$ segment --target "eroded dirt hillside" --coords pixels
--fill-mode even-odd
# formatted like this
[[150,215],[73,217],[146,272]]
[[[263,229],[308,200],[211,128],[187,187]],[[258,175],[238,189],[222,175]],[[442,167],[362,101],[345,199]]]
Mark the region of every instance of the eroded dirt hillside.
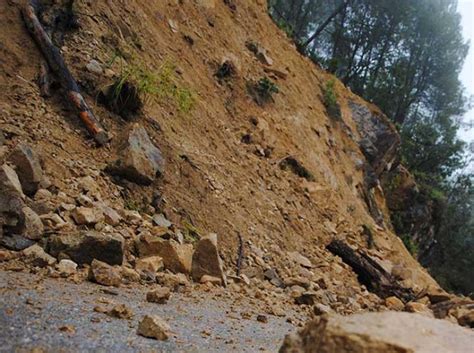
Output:
[[[384,309],[388,304],[366,290],[350,267],[325,248],[335,238],[342,239],[354,249],[367,252],[403,285],[418,294],[437,285],[411,256],[392,231],[378,179],[396,164],[399,139],[393,127],[378,109],[363,101],[336,81],[335,88],[341,117],[330,117],[324,104],[323,91],[332,77],[299,54],[288,38],[276,27],[267,14],[265,1],[176,0],[164,1],[115,0],[101,1],[78,0],[73,3],[79,27],[64,33],[61,52],[95,114],[112,136],[111,144],[98,148],[58,90],[53,89],[51,98],[41,97],[37,82],[42,56],[24,25],[19,8],[21,1],[10,0],[0,2],[0,121],[5,140],[0,157],[2,163],[20,142],[28,143],[40,155],[47,181],[41,184],[43,200],[32,196],[33,207],[42,217],[47,229],[39,244],[51,250],[50,238],[58,234],[73,234],[88,229],[121,234],[126,241],[124,266],[134,269],[139,255],[134,245],[144,233],[153,235],[162,231],[151,225],[152,216],[162,214],[173,224],[171,231],[185,235],[185,242],[192,243],[200,236],[216,232],[225,272],[235,282],[240,235],[242,239],[242,271],[250,280],[252,290],[242,289],[244,295],[251,295],[271,306],[276,302],[291,304],[307,292],[299,304],[314,304],[314,298],[341,313]],[[160,77],[170,66],[172,79],[194,98],[191,108],[179,109],[185,98],[148,97],[142,113],[125,119],[98,103],[100,93],[129,67]],[[143,126],[153,142],[161,151],[165,161],[164,172],[149,185],[140,185],[115,176],[108,168],[119,156],[121,136],[135,124]],[[61,208],[61,203],[89,206],[83,195],[95,202],[102,202],[119,212],[123,220],[104,226],[99,221],[84,225],[72,216],[75,208]],[[267,76],[279,89],[266,104],[258,104],[249,92],[249,86]],[[223,78],[218,73],[223,63],[232,65],[232,75]],[[66,224],[60,229],[49,221],[54,213]],[[39,211],[40,201],[49,206]]]

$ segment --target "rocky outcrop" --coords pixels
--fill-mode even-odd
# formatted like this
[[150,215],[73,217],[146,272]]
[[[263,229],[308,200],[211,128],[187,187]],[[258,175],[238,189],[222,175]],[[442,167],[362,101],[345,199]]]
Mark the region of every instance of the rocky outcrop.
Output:
[[113,165],[108,168],[111,173],[122,177],[134,183],[146,185],[151,184],[155,179],[158,174],[162,174],[164,169],[164,160],[159,149],[153,144],[145,129],[140,124],[134,124],[131,129],[126,132],[122,137],[119,149],[119,157]]
[[297,334],[287,336],[280,350],[281,353],[359,353],[423,353],[442,352],[461,353],[471,351],[474,335],[472,331],[446,321],[430,318],[415,314],[396,312],[382,312],[380,313],[368,313],[358,314],[346,317],[324,315],[311,322]]
[[391,170],[397,163],[400,144],[400,137],[394,126],[387,117],[381,114],[377,114],[370,110],[366,105],[362,105],[352,101],[348,103],[352,113],[352,117],[356,125],[358,133],[360,137],[358,141],[360,149],[377,176],[380,177],[384,171]]

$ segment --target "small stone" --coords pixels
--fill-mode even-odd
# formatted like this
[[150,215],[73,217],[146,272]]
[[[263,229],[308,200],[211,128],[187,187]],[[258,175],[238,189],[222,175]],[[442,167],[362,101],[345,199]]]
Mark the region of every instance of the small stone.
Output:
[[156,274],[159,270],[163,269],[163,259],[159,256],[148,256],[150,257],[141,258],[137,259],[136,262],[135,269],[140,272],[148,272],[152,274]]
[[433,312],[424,304],[416,302],[410,302],[405,305],[405,311],[412,313],[418,313],[428,317],[434,317]]
[[92,73],[98,74],[102,74],[103,72],[103,70],[100,63],[96,60],[92,59],[86,66],[87,70]]
[[146,295],[146,301],[160,304],[164,304],[169,300],[171,293],[170,289],[166,287],[160,287],[149,291]]
[[296,298],[295,299],[295,303],[299,305],[314,305],[317,299],[317,293],[315,292],[305,292],[300,296]]
[[226,277],[223,270],[222,261],[219,254],[217,243],[217,234],[211,234],[199,240],[192,258],[192,278],[197,282],[205,275],[221,278],[223,284],[226,285]]
[[153,220],[154,224],[161,227],[168,228],[172,226],[172,223],[168,220],[167,220],[163,214],[157,214],[153,216]]
[[133,269],[126,267],[122,267],[121,270],[121,274],[124,281],[129,283],[138,282],[140,281],[140,276],[138,272]]
[[107,286],[113,286],[118,287],[121,283],[121,278],[119,270],[105,263],[98,260],[94,259],[91,264],[90,271],[90,276],[93,280],[99,284]]
[[66,259],[62,259],[59,263],[58,262],[57,269],[62,275],[67,276],[74,274],[76,272],[77,268],[78,265],[74,262],[70,260]]
[[209,283],[211,284],[220,285],[222,284],[222,280],[221,278],[208,275],[201,276],[200,283],[205,284]]
[[23,249],[23,253],[26,258],[26,262],[27,262],[34,266],[40,267],[44,267],[51,266],[56,263],[56,259],[45,252],[43,248],[36,244],[24,250]]
[[318,316],[330,313],[334,311],[328,306],[321,303],[318,303],[314,305],[313,310],[314,314]]
[[93,203],[93,200],[89,197],[86,195],[81,194],[77,199],[78,204],[85,207],[92,207]]
[[143,319],[140,322],[138,328],[137,333],[142,336],[159,340],[167,340],[171,333],[171,329],[167,323],[160,317],[156,315],[150,316],[152,315],[145,315]]
[[187,278],[184,274],[180,273],[176,274],[168,273],[159,273],[156,277],[156,281],[163,286],[170,288],[173,292],[177,292],[181,291],[185,287],[189,286],[189,282]]
[[124,304],[118,304],[108,311],[107,314],[110,316],[121,319],[126,319],[128,320],[132,318],[134,314],[132,310]]
[[269,269],[264,272],[264,278],[266,279],[275,286],[280,288],[284,288],[285,285],[284,282],[283,282],[275,269]]
[[257,321],[263,323],[267,323],[268,321],[268,320],[267,316],[263,315],[257,315]]
[[392,296],[385,299],[385,304],[390,310],[403,311],[405,307],[405,304],[398,298],[394,296]]
[[435,304],[446,301],[452,299],[452,295],[451,295],[445,291],[440,288],[436,287],[435,288],[431,287],[429,289],[428,287],[427,295],[431,303],[431,304]]
[[298,252],[289,252],[288,255],[289,258],[294,262],[306,268],[312,268],[313,266],[310,260]]
[[36,193],[43,178],[43,170],[41,166],[39,157],[36,153],[28,144],[20,143],[12,152],[8,159],[8,161],[14,165],[17,174],[22,186],[23,190],[28,196],[32,196]]
[[104,219],[106,223],[112,226],[116,226],[119,225],[122,220],[122,218],[117,211],[112,208],[105,205],[101,205],[100,208],[104,216]]
[[101,210],[97,208],[79,207],[73,211],[71,215],[76,223],[76,224],[81,225],[93,225],[100,222],[104,220],[104,216]]

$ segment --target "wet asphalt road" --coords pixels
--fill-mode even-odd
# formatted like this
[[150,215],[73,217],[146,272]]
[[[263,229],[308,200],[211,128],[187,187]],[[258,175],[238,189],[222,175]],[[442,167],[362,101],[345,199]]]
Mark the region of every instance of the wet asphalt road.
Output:
[[[192,295],[175,294],[166,305],[145,302],[146,287],[116,289],[116,295],[104,293],[104,287],[87,282],[78,285],[61,279],[44,278],[31,274],[0,271],[0,352],[31,352],[33,348],[39,348],[41,352],[277,352],[285,335],[296,329],[284,319],[268,315],[268,323],[257,322],[255,314],[248,319],[243,319],[241,313],[247,313],[245,304],[234,305],[233,301],[224,295],[217,298],[206,293],[192,293]],[[173,336],[167,342],[161,342],[136,335],[136,330],[139,320],[146,314],[156,314],[167,320],[173,331]],[[111,307],[115,304],[125,304],[131,308],[135,315],[131,320],[113,318],[93,310],[95,306]],[[61,327],[68,327],[74,332],[61,331]]]

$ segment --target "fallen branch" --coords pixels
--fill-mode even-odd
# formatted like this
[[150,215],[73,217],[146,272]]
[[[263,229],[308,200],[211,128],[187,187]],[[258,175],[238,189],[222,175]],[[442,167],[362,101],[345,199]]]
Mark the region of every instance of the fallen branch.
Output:
[[351,247],[341,240],[333,240],[326,248],[332,253],[340,257],[345,263],[349,265],[358,276],[360,282],[366,286],[369,291],[373,292],[384,299],[391,296],[395,296],[406,302],[413,300],[416,296],[411,289],[402,287],[391,274],[387,272],[384,268],[368,255],[363,252],[353,250]]
[[82,96],[75,80],[69,70],[58,48],[52,42],[50,38],[40,23],[36,14],[35,2],[31,0],[25,3],[21,10],[25,25],[39,47],[51,70],[57,77],[66,92],[67,97],[78,111],[81,120],[92,137],[96,140],[98,144],[102,145],[110,140],[109,136],[95,117]]

